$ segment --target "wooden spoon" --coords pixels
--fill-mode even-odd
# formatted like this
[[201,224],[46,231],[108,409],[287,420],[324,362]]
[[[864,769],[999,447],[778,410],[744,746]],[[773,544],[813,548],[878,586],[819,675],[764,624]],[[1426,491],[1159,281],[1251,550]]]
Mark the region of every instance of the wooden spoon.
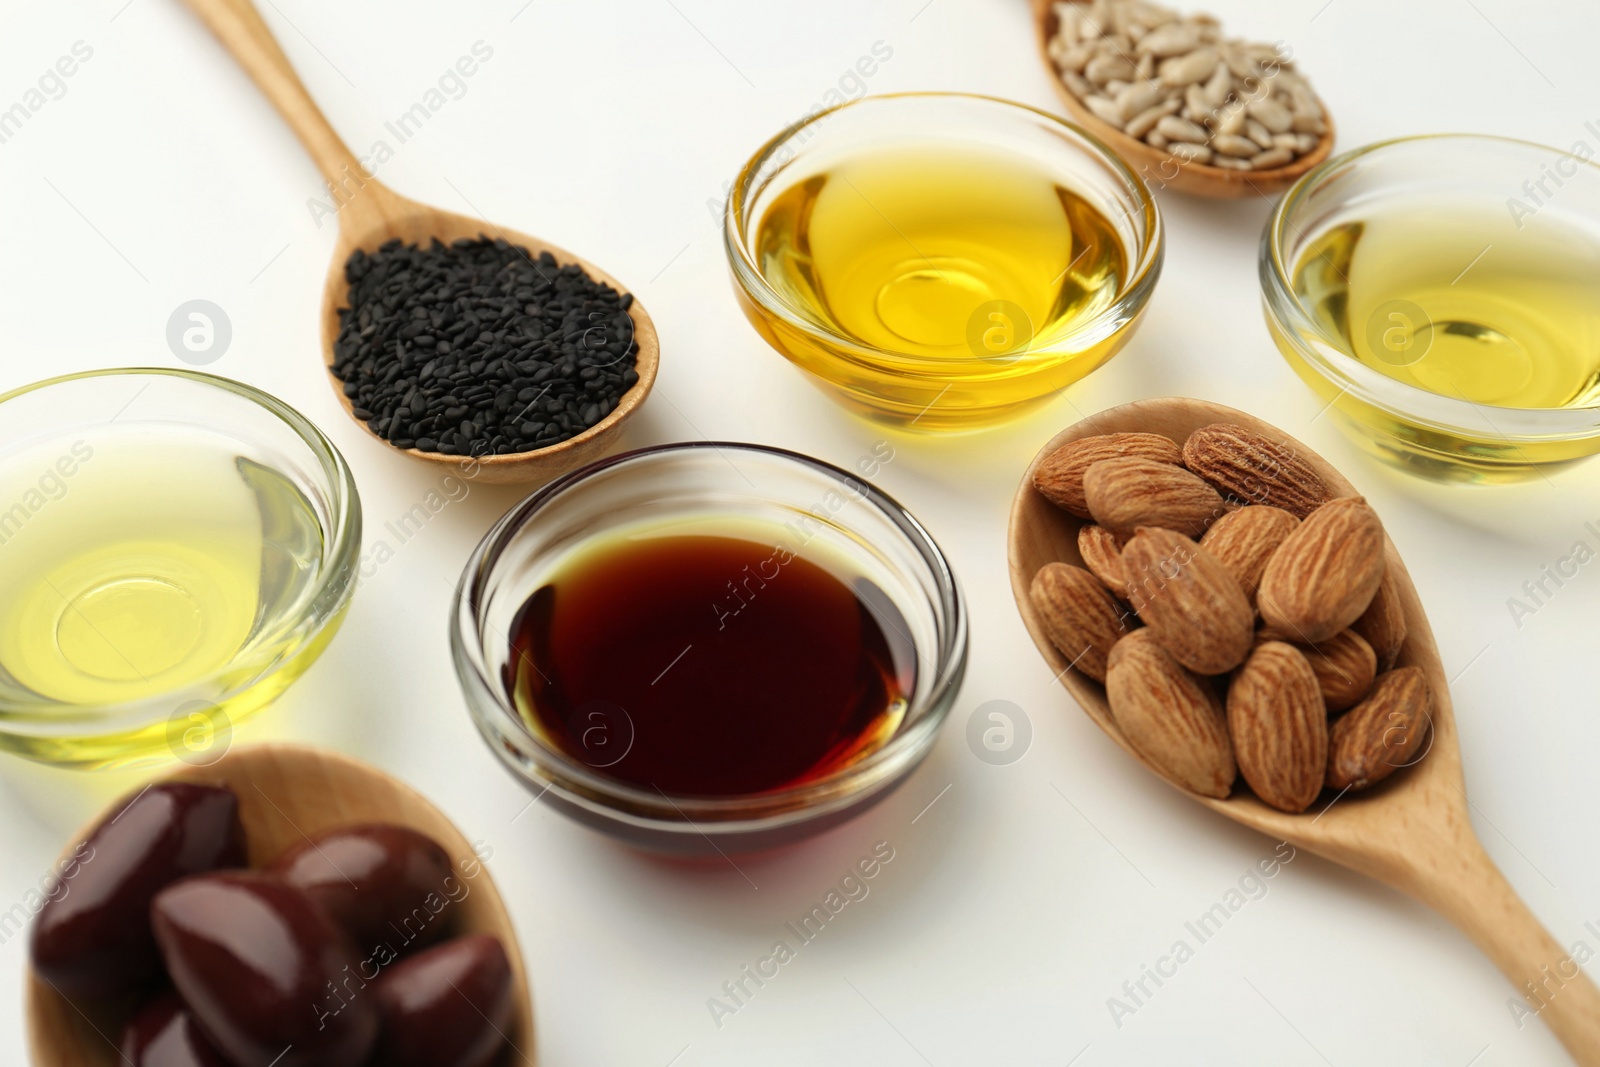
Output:
[[1051,83],[1072,118],[1105,141],[1155,189],[1166,188],[1208,198],[1231,199],[1282,191],[1331,154],[1335,136],[1333,119],[1324,111],[1325,131],[1312,151],[1279,168],[1256,171],[1236,171],[1204,164],[1177,162],[1171,155],[1129,135],[1096,115],[1064,84],[1049,51],[1049,43],[1055,36],[1059,24],[1053,7],[1058,0],[1033,0],[1032,9],[1039,49]]
[[[1387,563],[1403,603],[1409,634],[1399,662],[1423,668],[1438,700],[1430,749],[1422,759],[1369,790],[1336,798],[1325,792],[1320,810],[1295,816],[1267,807],[1241,786],[1228,800],[1186,796],[1236,821],[1393,886],[1441,913],[1477,944],[1521,993],[1531,987],[1545,1002],[1538,1012],[1581,1065],[1600,1065],[1600,994],[1518,897],[1484,851],[1471,826],[1447,678],[1422,605],[1392,541],[1388,544]],[[1275,427],[1240,411],[1192,399],[1144,400],[1106,410],[1069,428],[1046,444],[1023,479],[1011,511],[1008,548],[1012,590],[1029,633],[1058,678],[1097,725],[1133,757],[1139,759],[1110,715],[1104,687],[1069,666],[1047,637],[1028,595],[1030,580],[1043,565],[1057,561],[1081,565],[1076,536],[1084,521],[1050,503],[1032,487],[1033,470],[1044,457],[1071,440],[1114,432],[1160,433],[1181,444],[1195,428],[1220,422],[1241,424],[1291,446],[1339,497],[1357,495],[1352,485],[1325,460]]]
[[[535,1062],[533,1018],[526,975],[513,925],[486,866],[478,863],[472,845],[439,810],[414,790],[382,771],[348,757],[302,745],[277,743],[235,748],[209,767],[186,767],[161,779],[227,786],[237,794],[252,867],[263,866],[287,848],[326,828],[364,822],[387,822],[409,827],[433,839],[448,853],[468,892],[451,906],[457,934],[485,933],[499,938],[512,967],[516,1010],[499,1067],[531,1067]],[[55,1067],[123,1067],[116,1046],[129,1006],[73,1004],[32,973],[28,976],[25,1008],[33,1063]],[[111,813],[109,808],[74,836],[64,855]]]
[[[355,420],[352,404],[331,369],[339,326],[337,310],[346,304],[345,262],[357,248],[372,252],[391,238],[425,245],[431,237],[446,242],[488,234],[525,248],[534,257],[549,251],[560,264],[576,263],[592,278],[626,292],[619,282],[591,263],[533,236],[507,230],[491,222],[444,211],[400,196],[368,175],[314,103],[250,0],[186,0],[292,127],[326,180],[345,197],[338,212],[340,230],[324,289],[322,341],[329,379],[342,406]],[[474,478],[487,483],[541,482],[596,459],[619,442],[622,426],[649,394],[657,373],[659,342],[653,323],[637,298],[629,310],[638,347],[636,368],[639,378],[604,420],[568,440],[535,451],[481,457]],[[473,462],[465,457],[405,448],[405,455],[458,470]]]

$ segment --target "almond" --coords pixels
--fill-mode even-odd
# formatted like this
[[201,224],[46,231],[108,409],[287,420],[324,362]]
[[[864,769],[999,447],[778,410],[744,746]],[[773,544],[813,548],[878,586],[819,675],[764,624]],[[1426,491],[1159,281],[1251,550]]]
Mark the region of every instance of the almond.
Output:
[[1422,669],[1411,665],[1380,675],[1366,698],[1332,725],[1325,782],[1331,789],[1363,789],[1385,778],[1395,770],[1413,762],[1431,726],[1434,709],[1434,697]]
[[1254,612],[1235,578],[1217,558],[1178,532],[1143,526],[1122,550],[1130,602],[1153,634],[1181,665],[1203,675],[1221,674],[1242,663],[1253,641]]
[[1159,527],[1194,537],[1200,536],[1209,524],[1224,513],[1223,501],[1215,489],[1188,471],[1170,464],[1134,457],[1099,460],[1086,470],[1083,482],[1089,510],[1098,523],[1114,532],[1129,532],[1141,526]]
[[1255,431],[1233,424],[1214,424],[1194,430],[1183,446],[1184,463],[1191,471],[1244,502],[1279,507],[1302,519],[1333,496],[1321,478],[1287,441],[1275,441]]
[[1095,577],[1084,569],[1061,563],[1052,563],[1040,569],[1030,585],[1030,598],[1049,639],[1077,670],[1098,681],[1105,681],[1108,654],[1130,628],[1124,611]]
[[1353,625],[1353,629],[1366,640],[1376,653],[1379,671],[1388,671],[1394,667],[1407,637],[1407,626],[1404,611],[1393,576],[1387,570],[1377,592],[1368,608]]
[[1239,771],[1261,801],[1273,807],[1291,813],[1303,812],[1320,794],[1328,762],[1329,735],[1326,712],[1318,680],[1305,656],[1291,644],[1270,640],[1255,649],[1233,680],[1227,694],[1227,717]]
[[1133,749],[1172,782],[1197,794],[1220,798],[1229,795],[1236,771],[1222,706],[1209,682],[1184,669],[1146,630],[1138,630],[1117,643],[1110,656],[1106,682],[1108,701],[1114,720]]
[[1081,526],[1078,535],[1078,549],[1085,566],[1116,596],[1127,599],[1128,591],[1125,570],[1121,557],[1121,548],[1115,536],[1105,528],[1092,524]]
[[1269,641],[1281,641],[1294,644],[1307,660],[1316,676],[1329,713],[1344,711],[1359,703],[1370,690],[1377,673],[1377,658],[1370,645],[1353,630],[1346,630],[1315,646],[1298,644],[1292,637],[1269,628],[1257,633],[1257,645]]
[[1182,465],[1182,452],[1178,445],[1166,436],[1148,433],[1114,433],[1080,439],[1061,446],[1039,463],[1033,475],[1033,484],[1040,493],[1058,506],[1082,518],[1092,518],[1084,493],[1083,476],[1090,465],[1104,459],[1126,456],[1139,457],[1175,465]]
[[1256,602],[1259,581],[1269,559],[1281,544],[1300,523],[1295,516],[1277,506],[1251,505],[1232,511],[1218,519],[1201,539],[1200,545],[1218,558],[1236,578],[1252,604]]
[[1350,626],[1368,609],[1384,575],[1384,533],[1378,517],[1362,498],[1344,498],[1327,503],[1313,512],[1288,536],[1266,565],[1259,585],[1258,606],[1267,624],[1303,643],[1318,644]]

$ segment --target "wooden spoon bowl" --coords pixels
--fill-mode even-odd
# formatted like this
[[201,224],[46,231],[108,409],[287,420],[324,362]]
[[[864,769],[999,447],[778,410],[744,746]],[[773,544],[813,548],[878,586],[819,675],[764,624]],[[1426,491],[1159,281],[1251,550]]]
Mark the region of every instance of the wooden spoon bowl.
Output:
[[1331,154],[1336,132],[1331,115],[1324,114],[1326,129],[1313,150],[1282,167],[1256,171],[1236,171],[1199,163],[1180,163],[1173,156],[1123,132],[1088,109],[1063,82],[1048,50],[1059,23],[1053,7],[1058,0],[1032,0],[1032,12],[1040,55],[1054,88],[1072,119],[1108,143],[1152,188],[1169,188],[1192,195],[1220,199],[1234,199],[1283,191]]
[[[536,237],[506,229],[485,220],[448,212],[402,197],[371,177],[334,131],[311,98],[250,0],[185,0],[288,121],[331,186],[340,191],[339,236],[324,287],[321,342],[329,380],[343,409],[370,434],[372,429],[354,415],[354,407],[331,370],[339,328],[338,309],[347,305],[346,260],[358,249],[372,253],[393,238],[426,247],[432,238],[448,243],[461,238],[496,237],[527,250],[532,260],[547,251],[562,265],[577,264],[593,279],[626,292],[612,276],[577,256]],[[540,450],[476,458],[410,449],[397,449],[416,459],[467,473],[485,483],[543,482],[602,456],[620,442],[622,428],[653,388],[659,359],[659,340],[652,321],[637,298],[628,309],[638,350],[634,366],[639,378],[607,416],[580,434]],[[373,432],[373,436],[391,448],[396,447]]]
[[[1557,973],[1564,984],[1539,1012],[1579,1063],[1600,1066],[1600,994],[1586,976],[1564,977],[1574,971],[1565,951],[1540,924],[1489,859],[1471,827],[1455,721],[1446,676],[1422,604],[1393,543],[1387,543],[1387,564],[1403,602],[1409,634],[1399,661],[1424,670],[1438,702],[1424,757],[1367,791],[1336,796],[1329,792],[1305,814],[1288,814],[1264,805],[1241,785],[1227,800],[1184,794],[1230,819],[1393,886],[1441,913],[1475,942],[1521,992],[1530,981],[1536,990]],[[1112,719],[1103,685],[1074,669],[1049,640],[1028,594],[1033,576],[1046,564],[1059,561],[1082,566],[1076,534],[1085,521],[1055,506],[1033,487],[1033,471],[1046,456],[1065,444],[1085,437],[1118,432],[1160,433],[1180,444],[1198,427],[1221,422],[1240,424],[1282,442],[1310,464],[1337,496],[1357,496],[1355,488],[1331,464],[1277,428],[1240,411],[1201,401],[1181,398],[1140,401],[1103,411],[1070,427],[1045,445],[1021,482],[1010,515],[1008,554],[1012,591],[1026,627],[1047,663],[1090,718],[1130,755],[1144,763]]]
[[[526,974],[513,925],[487,867],[478,862],[472,845],[436,807],[398,779],[349,757],[301,745],[275,743],[236,748],[208,767],[186,767],[161,779],[227,786],[237,795],[252,868],[265,865],[290,846],[322,830],[355,823],[380,822],[404,825],[433,839],[446,851],[468,892],[451,906],[456,934],[490,934],[499,939],[510,962],[514,986],[515,1015],[498,1067],[531,1067],[535,1062],[533,1017]],[[119,1067],[125,1063],[115,1047],[131,1006],[75,1004],[30,972],[27,979],[25,1010],[32,1062],[53,1067]],[[63,854],[63,858],[121,803],[121,798],[79,831]]]

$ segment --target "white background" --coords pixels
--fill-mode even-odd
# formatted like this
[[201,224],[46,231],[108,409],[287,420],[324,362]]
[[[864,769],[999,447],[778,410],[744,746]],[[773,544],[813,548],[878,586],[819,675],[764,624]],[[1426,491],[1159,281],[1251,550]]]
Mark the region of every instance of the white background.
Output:
[[[932,757],[897,795],[860,820],[791,850],[730,865],[684,866],[634,854],[543,809],[496,766],[469,723],[447,659],[446,604],[468,550],[519,492],[474,486],[360,587],[345,628],[323,659],[243,740],[291,735],[361,756],[412,782],[494,852],[490,867],[513,907],[533,982],[541,1064],[573,1065],[1346,1064],[1528,1065],[1566,1062],[1542,1023],[1518,1029],[1506,1004],[1514,992],[1462,936],[1402,896],[1302,854],[1135,1014],[1116,1026],[1106,1005],[1274,845],[1195,806],[1124,758],[1055,686],[1017,619],[1005,575],[1005,512],[1021,470],[1042,441],[1081,414],[1139,397],[1190,394],[1271,418],[1342,466],[1381,511],[1421,590],[1451,672],[1475,823],[1489,851],[1559,940],[1600,949],[1600,860],[1594,847],[1600,565],[1586,568],[1519,629],[1506,603],[1600,519],[1600,464],[1515,489],[1439,489],[1386,472],[1356,454],[1271,347],[1259,314],[1255,256],[1267,202],[1214,203],[1166,195],[1167,263],[1141,332],[1119,358],[1043,414],[981,436],[892,440],[897,456],[878,481],[925,521],[951,557],[972,604],[971,666],[964,692]],[[709,437],[764,441],[849,465],[885,434],[838,411],[757,338],[736,310],[708,203],[760,142],[815,103],[880,39],[893,49],[869,90],[950,89],[992,93],[1054,109],[1022,0],[479,0],[472,2],[273,0],[265,16],[332,122],[360,153],[481,38],[494,56],[379,176],[405,194],[542,235],[607,267],[648,305],[662,333],[661,380],[628,436],[630,445]],[[0,389],[86,367],[178,364],[163,339],[169,313],[194,297],[215,301],[232,317],[233,346],[211,369],[282,395],[325,429],[351,461],[364,498],[369,543],[439,482],[437,473],[388,452],[342,415],[318,363],[318,300],[335,233],[307,211],[320,179],[286,128],[192,17],[174,0],[7,3],[0,40],[0,107],[8,106],[80,38],[94,56],[0,153]],[[1230,32],[1288,42],[1338,118],[1341,147],[1425,131],[1481,130],[1569,147],[1600,114],[1599,16],[1592,4],[1482,0],[1214,0]],[[0,911],[37,884],[73,827],[131,780],[57,772],[0,762]],[[705,1004],[880,840],[896,858],[826,932],[719,1029]],[[1009,699],[1032,719],[1033,746],[1018,764],[990,767],[969,752],[963,730],[974,707]],[[22,1063],[23,938],[0,946],[0,1063]]]

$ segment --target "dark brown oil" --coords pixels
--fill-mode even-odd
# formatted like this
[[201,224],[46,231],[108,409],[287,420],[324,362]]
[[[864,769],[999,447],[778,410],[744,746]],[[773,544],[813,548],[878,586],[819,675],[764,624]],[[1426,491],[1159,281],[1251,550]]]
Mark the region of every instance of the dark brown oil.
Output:
[[846,578],[783,547],[730,536],[672,535],[620,539],[583,554],[534,592],[515,618],[506,682],[527,724],[552,744],[599,771],[645,789],[683,796],[727,796],[767,792],[820,779],[875,750],[898,729],[914,681],[912,647],[907,622],[884,593],[865,577]]

